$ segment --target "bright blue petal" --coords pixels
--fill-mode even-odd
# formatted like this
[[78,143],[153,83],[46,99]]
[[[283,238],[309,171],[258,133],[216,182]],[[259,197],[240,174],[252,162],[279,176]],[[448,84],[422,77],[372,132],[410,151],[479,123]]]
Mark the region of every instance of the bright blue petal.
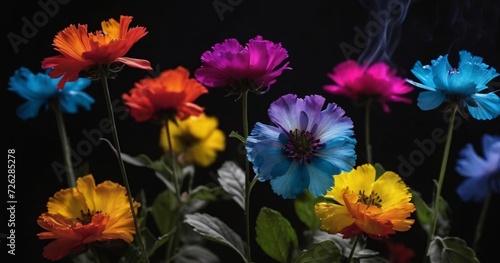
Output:
[[324,148],[320,149],[316,154],[317,157],[327,161],[337,167],[343,171],[351,171],[356,161],[357,156],[355,152],[355,147],[356,141],[354,138],[344,137],[339,137],[325,142]]
[[246,141],[247,158],[253,165],[254,172],[259,175],[259,180],[267,180],[271,179],[271,172],[274,166],[275,165],[283,160],[288,158],[283,152],[283,144],[278,139],[280,135],[280,129],[276,127],[267,125],[260,123],[256,123]]
[[439,91],[426,91],[419,93],[417,100],[417,104],[420,109],[425,110],[430,110],[434,109],[438,107],[445,101],[446,97],[444,94]]
[[484,201],[490,192],[487,177],[480,177],[478,178],[469,178],[464,181],[459,185],[457,189],[457,193],[464,202],[480,202]]
[[319,158],[313,158],[307,168],[309,175],[310,179],[309,186],[309,191],[316,197],[325,195],[327,191],[331,189],[334,183],[333,176],[341,172],[339,168],[334,166],[333,164],[323,159]]
[[[427,65],[423,66],[421,62],[417,61],[411,71],[417,79],[419,79],[422,83],[423,84],[421,88],[429,89],[434,91],[435,85],[433,81],[433,76],[431,67]],[[417,84],[416,82],[415,82],[411,84]],[[418,84],[421,85],[419,82]]]
[[409,79],[405,79],[407,80],[405,81],[417,87],[428,90],[432,91],[436,91],[436,88],[435,87],[427,86],[422,84]]
[[318,123],[314,134],[315,138],[320,139],[320,142],[325,142],[337,137],[346,136],[352,136],[354,133],[353,128],[353,124],[352,120],[348,117],[343,115],[346,113],[343,109],[332,103],[327,105],[326,109],[321,112],[321,117]]
[[464,82],[466,81],[474,83],[474,91],[469,94],[481,91],[487,88],[486,84],[499,75],[494,68],[486,69],[482,66],[486,64],[480,64],[465,63],[460,67],[459,71],[463,76]]
[[307,170],[304,166],[297,163],[293,163],[293,164],[285,174],[270,181],[273,191],[277,194],[281,196],[285,199],[292,199],[303,193],[306,188],[308,187],[310,178]]
[[52,78],[47,74],[50,72],[33,74],[29,69],[22,67],[15,72],[15,73],[9,80],[9,90],[16,93],[27,101],[17,109],[17,115],[23,120],[37,116],[40,108],[44,105],[48,105],[48,99],[55,98],[59,101],[62,112],[67,113],[76,113],[79,106],[89,110],[91,105],[95,100],[81,90],[89,86],[91,80],[80,78],[73,82],[68,82],[63,90],[59,90],[56,86],[60,78]]
[[433,83],[434,83],[437,90],[447,90],[448,88],[448,76],[450,71],[453,71],[453,69],[449,63],[448,59],[448,55],[444,55],[446,56],[441,56],[437,59],[433,61],[432,60],[433,65],[431,68],[433,76]]
[[473,118],[480,120],[490,120],[499,116],[500,114],[500,99],[495,93],[481,94],[477,93],[470,96],[471,99],[476,103],[476,107],[471,106],[467,106],[468,110]]
[[34,100],[23,103],[16,110],[16,114],[20,119],[25,120],[31,118],[33,118],[37,116],[39,111],[43,104],[45,104],[45,101],[39,100]]

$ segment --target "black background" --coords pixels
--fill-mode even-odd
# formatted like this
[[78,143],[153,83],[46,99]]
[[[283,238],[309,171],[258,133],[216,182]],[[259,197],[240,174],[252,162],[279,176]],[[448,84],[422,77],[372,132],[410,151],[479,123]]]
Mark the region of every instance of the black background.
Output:
[[[346,98],[329,94],[322,90],[323,85],[333,83],[326,75],[334,66],[347,59],[339,45],[346,43],[355,47],[360,39],[356,27],[364,32],[367,24],[375,19],[369,15],[369,8],[357,1],[271,1],[253,0],[231,1],[235,6],[219,15],[213,5],[214,1],[72,1],[58,5],[58,10],[37,26],[37,32],[27,38],[27,43],[18,44],[18,53],[6,37],[13,33],[22,37],[23,17],[33,22],[33,16],[43,10],[37,1],[21,1],[3,4],[4,30],[3,35],[2,102],[3,126],[6,131],[3,150],[16,149],[16,257],[9,255],[2,236],[1,257],[12,263],[15,259],[24,262],[46,262],[41,256],[43,246],[48,243],[37,239],[36,234],[42,230],[36,223],[37,216],[45,211],[48,198],[66,185],[55,176],[50,165],[54,160],[62,162],[61,148],[54,116],[50,111],[41,111],[38,117],[24,121],[17,118],[15,110],[24,100],[15,94],[7,91],[8,79],[18,67],[25,66],[35,72],[41,72],[40,63],[43,58],[57,54],[52,47],[53,36],[70,24],[88,24],[90,32],[100,28],[100,21],[125,15],[133,16],[132,26],[138,25],[146,27],[150,32],[132,48],[126,56],[148,59],[157,71],[183,66],[192,72],[199,67],[201,54],[226,38],[237,38],[242,44],[257,35],[274,42],[280,42],[288,51],[291,70],[285,71],[268,93],[260,96],[252,94],[249,98],[249,121],[251,128],[256,121],[268,122],[267,109],[270,103],[286,93],[294,93],[299,95],[320,94],[344,108],[355,124],[358,158],[357,165],[365,162],[363,130],[363,111]],[[404,19],[389,41],[396,46],[385,50],[391,55],[390,62],[402,77],[413,78],[410,71],[417,59],[428,65],[431,59],[449,53],[452,65],[456,62],[458,51],[464,49],[484,58],[484,62],[500,70],[499,32],[500,4],[496,1],[444,1],[418,0],[412,2]],[[402,158],[407,160],[419,150],[414,140],[430,139],[433,129],[446,130],[447,124],[439,111],[424,112],[413,104],[391,104],[392,113],[386,114],[377,106],[372,112],[372,133],[374,160],[380,163],[388,170],[398,171]],[[454,191],[462,179],[453,169],[459,151],[469,142],[478,145],[483,133],[500,134],[499,118],[491,121],[461,120],[454,134],[443,192],[452,209],[451,235],[463,238],[471,245],[481,205],[460,202]],[[136,123],[130,116],[117,121],[122,151],[132,155],[143,153],[154,159],[162,154],[158,146],[159,127],[149,123]],[[99,122],[107,116],[102,89],[99,82],[94,82],[86,91],[97,100],[91,110],[64,116],[73,147],[86,139],[83,132],[99,128]],[[205,107],[207,114],[217,116],[220,121],[219,127],[228,134],[233,130],[241,132],[241,105],[231,97],[224,97],[225,93],[219,89],[210,89],[210,93],[200,97],[196,103]],[[406,173],[404,180],[415,190],[421,192],[426,200],[430,200],[433,186],[432,180],[438,176],[444,143],[436,143],[434,151],[428,152],[411,173]],[[260,208],[266,206],[280,211],[289,219],[300,234],[304,227],[293,212],[293,202],[276,197],[267,183],[257,183],[252,192],[251,215],[253,223]],[[121,181],[118,165],[109,147],[100,143],[84,158],[98,183],[104,180]],[[152,201],[155,195],[164,189],[151,170],[126,165],[133,193],[146,190],[148,200]],[[243,212],[231,200],[211,203],[204,211],[220,218],[243,236]],[[217,162],[208,168],[197,170],[196,183],[215,183],[212,175],[226,159],[242,164],[244,156],[235,139],[227,138],[227,150],[218,156]],[[126,67],[115,80],[109,82],[112,99],[118,99],[133,86],[134,82],[148,75],[147,71]],[[479,256],[481,262],[490,262],[499,232],[498,219],[491,214],[487,220]],[[395,234],[392,238],[413,247],[418,255],[413,260],[420,263],[426,236],[416,223],[409,232]],[[218,244],[207,242],[208,246],[218,253],[223,262],[239,262],[236,253]],[[254,242],[252,256],[255,262],[272,262]],[[495,194],[490,213],[497,210],[500,201]],[[7,230],[7,216],[2,224],[2,234]],[[408,95],[415,100],[419,90]],[[359,54],[353,53],[350,58],[357,59]]]

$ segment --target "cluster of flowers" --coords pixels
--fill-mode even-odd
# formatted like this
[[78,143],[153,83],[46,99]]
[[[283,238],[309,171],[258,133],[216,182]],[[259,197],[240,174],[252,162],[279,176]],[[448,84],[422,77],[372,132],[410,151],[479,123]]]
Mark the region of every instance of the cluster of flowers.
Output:
[[[338,234],[345,239],[365,235],[374,239],[385,239],[398,231],[408,231],[415,222],[410,217],[416,209],[410,189],[396,173],[382,170],[372,162],[369,144],[366,163],[357,166],[356,143],[352,121],[338,105],[317,94],[312,94],[300,99],[294,94],[286,94],[274,101],[267,110],[271,125],[257,122],[250,131],[243,115],[243,136],[232,134],[245,144],[247,165],[251,163],[256,176],[252,181],[248,169],[244,175],[244,207],[247,214],[251,188],[256,181],[269,181],[275,193],[285,199],[294,199],[307,192],[316,199],[312,210],[321,223],[320,230],[333,235]],[[201,65],[191,79],[189,70],[181,66],[164,71],[159,76],[142,78],[122,98],[136,122],[150,121],[161,126],[160,143],[165,152],[172,153],[172,172],[180,172],[175,166],[198,165],[206,168],[216,161],[217,153],[225,150],[225,133],[218,129],[218,118],[204,115],[205,108],[193,102],[208,91],[207,87],[227,88],[231,94],[237,94],[245,107],[248,93],[265,94],[285,70],[290,70],[287,51],[282,46],[257,36],[244,45],[233,39],[226,39],[201,55]],[[29,69],[21,68],[11,77],[9,85],[11,90],[27,100],[16,112],[22,120],[36,117],[41,107],[50,107],[59,113],[76,113],[79,107],[89,110],[94,99],[82,91],[99,78],[107,89],[106,79],[117,75],[123,65],[141,69],[151,69],[149,61],[124,57],[130,48],[148,32],[144,27],[128,28],[133,17],[121,16],[119,21],[112,19],[102,22],[102,30],[89,33],[86,25],[70,26],[58,33],[54,40],[55,49],[61,54],[42,60],[42,68],[48,72],[33,74]],[[490,120],[500,115],[500,98],[493,92],[485,93],[488,82],[498,75],[495,70],[467,51],[461,51],[458,67],[453,69],[446,56],[440,56],[429,65],[415,64],[412,72],[420,82],[401,78],[386,64],[381,62],[370,65],[362,65],[352,60],[338,64],[329,75],[334,84],[324,86],[324,90],[332,94],[343,95],[368,107],[374,102],[378,102],[386,113],[390,111],[389,102],[411,103],[410,99],[403,96],[414,90],[409,84],[426,90],[419,94],[417,105],[423,110],[442,109],[480,120]],[[140,232],[137,215],[140,203],[133,200],[125,177],[124,186],[108,181],[96,185],[93,176],[89,174],[75,178],[68,177],[69,188],[61,190],[48,200],[46,211],[39,216],[38,223],[46,231],[38,234],[39,239],[55,239],[44,248],[43,257],[55,261],[74,253],[80,253],[93,243],[119,239],[131,243]],[[457,171],[468,179],[456,190],[464,201],[483,201],[493,192],[500,192],[500,137],[486,134],[483,140],[483,156],[479,156],[470,144],[465,147],[457,164]],[[241,253],[246,262],[251,262],[249,248]],[[431,222],[430,238],[434,236],[435,222]],[[177,180],[174,176],[176,194],[180,194]],[[257,237],[259,244],[266,250],[262,240]],[[270,256],[280,261],[279,257],[270,252]],[[140,249],[144,249],[144,244],[138,241]],[[114,146],[120,151],[117,139]],[[194,230],[202,231],[193,224]],[[437,200],[434,207],[440,207]]]

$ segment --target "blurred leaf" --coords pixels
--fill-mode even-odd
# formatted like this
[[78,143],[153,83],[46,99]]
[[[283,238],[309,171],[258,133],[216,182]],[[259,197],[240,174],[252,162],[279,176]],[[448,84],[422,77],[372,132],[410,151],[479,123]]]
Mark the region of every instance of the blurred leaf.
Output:
[[178,220],[180,216],[180,207],[178,203],[177,198],[171,191],[165,190],[156,196],[156,198],[150,209],[156,224],[161,234],[164,235],[168,233],[174,229]]
[[247,142],[246,141],[246,139],[242,136],[236,132],[235,131],[231,131],[231,134],[230,132],[229,137],[236,138],[242,142],[243,143]]
[[219,174],[218,180],[224,190],[231,195],[234,201],[244,209],[245,183],[246,178],[245,173],[237,164],[231,161],[226,161],[218,171],[218,176]]
[[459,238],[455,237],[447,237],[443,238],[436,236],[432,241],[429,248],[428,255],[430,258],[431,263],[480,263],[475,253],[472,249],[468,247],[465,241]]
[[[151,241],[146,243],[147,249],[148,257],[151,257],[157,249],[163,245],[169,240],[170,236],[174,234],[176,231],[176,229],[173,229],[172,231],[168,233],[157,238],[153,241],[152,239]],[[141,234],[143,233],[145,232],[141,232]]]
[[[130,244],[127,250],[124,254],[119,260],[119,263],[137,263],[142,262],[142,260],[140,248],[133,244]],[[85,261],[81,263],[87,263],[90,261]]]
[[222,188],[218,187],[214,187],[210,188],[205,186],[197,186],[191,193],[189,197],[190,200],[197,199],[212,201],[215,201],[219,199],[225,193]]
[[173,172],[170,166],[171,162],[166,154],[162,156],[160,160],[152,161],[147,155],[143,154],[133,157],[127,154],[123,153],[121,155],[124,162],[137,166],[142,167],[146,167],[156,171],[155,174],[170,190],[175,192],[175,188],[172,183],[172,176]]
[[278,212],[269,208],[263,207],[258,214],[256,225],[256,240],[259,245],[267,255],[280,262],[290,262],[298,246],[298,239],[296,234],[289,221]]
[[213,253],[209,250],[205,248],[198,245],[188,245],[180,247],[179,252],[175,255],[175,262],[178,263],[215,263],[220,262],[219,258]]
[[321,262],[330,263],[340,263],[341,253],[333,241],[326,240],[322,242],[314,244],[306,250],[301,252],[298,256],[293,262],[296,263],[323,263]]
[[417,219],[421,226],[426,232],[428,234],[429,232],[432,219],[432,210],[424,201],[421,197],[420,193],[412,189],[410,189],[410,191],[412,195],[412,202],[415,206],[416,210]]
[[385,168],[379,163],[375,163],[374,167],[376,172],[376,179],[377,179],[383,174],[386,172]]
[[310,192],[306,190],[303,194],[297,197],[294,202],[295,211],[298,217],[309,229],[314,230],[319,229],[321,222],[317,217],[314,209],[315,205],[319,200],[313,196]]
[[[344,239],[341,234],[330,234],[324,231],[316,231],[314,238],[314,242],[317,243],[329,240],[334,242],[340,250],[342,255],[346,258],[348,258],[353,246],[356,237]],[[361,236],[359,242],[357,242],[353,256],[354,259],[363,259],[363,261],[370,258],[372,259],[376,258],[379,254],[378,252],[366,248],[366,243],[365,236]]]
[[192,226],[194,230],[203,236],[208,239],[219,243],[227,246],[235,250],[242,258],[246,262],[244,249],[244,243],[239,235],[231,229],[223,222],[219,219],[211,216],[207,214],[196,213],[194,214],[187,214],[184,222]]
[[[420,193],[412,189],[409,190],[412,194],[412,201],[416,208],[416,212],[418,221],[423,229],[429,234],[432,217],[432,208],[428,206],[422,198]],[[448,204],[446,200],[441,197],[440,202],[440,207],[438,210],[438,214],[436,230],[435,234],[439,236],[445,236],[449,233],[450,225],[450,216],[451,212]]]

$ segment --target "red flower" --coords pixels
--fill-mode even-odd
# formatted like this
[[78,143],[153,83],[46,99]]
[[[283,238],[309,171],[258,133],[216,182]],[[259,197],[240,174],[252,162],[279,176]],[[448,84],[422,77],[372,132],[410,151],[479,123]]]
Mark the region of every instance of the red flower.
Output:
[[102,29],[92,33],[87,33],[87,25],[71,25],[58,33],[54,39],[55,50],[60,51],[60,55],[45,58],[42,62],[42,69],[53,68],[49,75],[53,78],[63,77],[57,85],[59,89],[63,89],[65,83],[77,80],[81,71],[86,71],[98,65],[109,65],[113,63],[122,63],[129,66],[142,69],[151,70],[150,61],[139,59],[129,58],[124,56],[137,41],[148,33],[144,27],[136,27],[129,29],[129,25],[132,19],[132,16],[120,16],[120,23],[113,19],[101,23]]
[[175,116],[182,121],[190,116],[199,116],[205,109],[193,103],[191,103],[201,95],[209,92],[206,88],[194,78],[189,78],[189,70],[179,66],[174,70],[167,70],[163,72],[156,78],[147,77],[136,83],[134,88],[130,90],[130,95],[123,93],[123,98],[130,111],[133,118],[139,122],[150,120],[157,121],[166,119],[163,117],[171,118]]
[[367,67],[360,65],[355,60],[349,60],[339,64],[333,68],[333,72],[327,75],[337,84],[331,85],[325,85],[324,89],[333,94],[344,95],[354,100],[359,101],[372,98],[378,100],[382,105],[385,112],[390,112],[387,102],[398,102],[411,103],[412,100],[399,96],[410,92],[414,89],[407,85],[404,79],[397,76],[395,70],[391,70],[385,63],[379,62]]

